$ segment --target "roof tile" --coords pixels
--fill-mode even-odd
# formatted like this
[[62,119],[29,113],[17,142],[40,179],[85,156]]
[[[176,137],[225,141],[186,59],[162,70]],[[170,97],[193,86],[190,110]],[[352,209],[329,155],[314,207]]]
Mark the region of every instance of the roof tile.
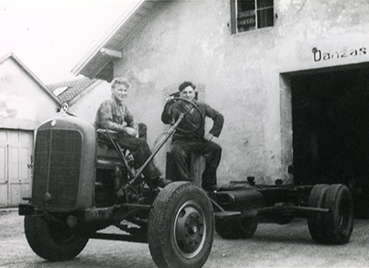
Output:
[[68,87],[67,89],[58,96],[57,97],[60,101],[62,103],[68,102],[75,98],[75,97],[81,93],[91,85],[97,81],[97,79],[91,79],[83,77],[84,78],[79,78],[67,81],[60,82],[46,85],[47,89],[52,93],[57,89],[63,87]]

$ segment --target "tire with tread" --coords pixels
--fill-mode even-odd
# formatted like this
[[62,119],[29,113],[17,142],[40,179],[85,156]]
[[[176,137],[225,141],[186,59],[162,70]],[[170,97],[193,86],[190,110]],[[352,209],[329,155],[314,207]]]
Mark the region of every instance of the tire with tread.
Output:
[[154,201],[152,210],[150,211],[148,229],[148,242],[151,255],[155,263],[159,267],[180,268],[191,268],[202,267],[209,255],[213,244],[214,226],[214,218],[212,205],[205,191],[193,184],[188,182],[173,182],[165,187],[158,195]]
[[320,184],[313,187],[309,197],[309,207],[322,208],[330,209],[328,213],[311,212],[308,218],[308,225],[310,233],[314,241],[323,244],[344,244],[349,241],[353,228],[354,216],[353,201],[349,190],[344,184],[338,184],[330,185]]
[[48,223],[40,217],[30,215],[26,215],[24,221],[25,233],[27,241],[34,252],[39,256],[50,261],[64,261],[73,259],[83,250],[89,240],[88,238],[70,230],[68,227],[61,224]]
[[328,188],[324,202],[324,208],[328,208],[332,211],[323,215],[323,219],[325,224],[326,234],[326,242],[329,244],[344,244],[348,242],[351,236],[353,230],[354,218],[354,213],[353,202],[350,191],[345,185],[341,184],[334,184]]
[[[323,243],[325,239],[325,233],[324,226],[323,217],[322,213],[316,212],[310,212],[307,218],[308,226],[310,234],[313,240],[318,243]],[[324,203],[324,199],[326,195],[329,185],[325,184],[316,184],[313,188],[309,195],[308,206],[316,208],[322,208]]]

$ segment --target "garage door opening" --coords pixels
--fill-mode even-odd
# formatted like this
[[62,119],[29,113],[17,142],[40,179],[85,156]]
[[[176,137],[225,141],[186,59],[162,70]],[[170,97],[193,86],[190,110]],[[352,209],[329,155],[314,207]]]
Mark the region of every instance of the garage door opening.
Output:
[[354,196],[356,215],[365,218],[369,217],[369,210],[367,206],[369,200],[369,68],[333,71],[320,73],[297,75],[291,77],[292,111],[294,180],[296,184],[343,183],[349,186]]

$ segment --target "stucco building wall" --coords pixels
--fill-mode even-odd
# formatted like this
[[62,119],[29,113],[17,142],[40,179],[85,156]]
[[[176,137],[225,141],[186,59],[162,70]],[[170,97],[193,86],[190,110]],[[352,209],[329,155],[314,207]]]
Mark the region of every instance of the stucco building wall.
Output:
[[56,115],[56,108],[61,105],[49,94],[43,84],[12,54],[0,60],[0,206],[15,206],[22,202],[22,198],[26,197],[30,197],[31,191],[32,177],[31,170],[33,158],[34,134],[39,125],[50,118]]
[[[289,74],[299,71],[353,64],[368,61],[369,27],[369,20],[366,15],[369,11],[366,1],[323,1],[275,0],[275,26],[235,35],[230,34],[230,1],[186,1],[160,2],[145,22],[124,47],[122,60],[116,61],[114,69],[114,76],[125,76],[131,80],[134,88],[131,90],[129,104],[137,121],[146,122],[149,130],[149,143],[153,144],[154,140],[165,128],[160,119],[165,97],[174,90],[181,82],[188,80],[205,86],[201,98],[223,114],[226,120],[220,139],[214,140],[223,147],[223,155],[218,174],[220,183],[236,179],[244,179],[248,176],[255,176],[258,182],[272,183],[277,179],[282,179],[289,183],[293,181],[292,175],[288,173],[288,167],[292,162],[291,104],[290,95]],[[164,153],[155,158],[161,167],[164,163]]]
[[56,108],[60,106],[57,102],[52,99],[39,84],[34,81],[30,75],[26,72],[10,57],[2,62],[0,64],[0,83],[1,87],[0,94],[0,127],[3,128],[13,129],[34,130],[43,122],[56,114]]
[[94,123],[95,118],[97,110],[102,101],[110,97],[111,93],[111,89],[110,84],[104,81],[98,81],[88,88],[74,99],[70,101],[68,111],[73,114],[80,118],[82,118],[92,123]]

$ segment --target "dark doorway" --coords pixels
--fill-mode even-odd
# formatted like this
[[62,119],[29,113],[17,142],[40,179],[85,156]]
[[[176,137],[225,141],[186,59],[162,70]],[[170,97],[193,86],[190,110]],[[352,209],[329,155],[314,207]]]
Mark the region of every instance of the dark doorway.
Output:
[[369,68],[343,70],[293,76],[291,81],[292,97],[292,112],[294,163],[293,161],[295,184],[343,183],[349,186],[354,197],[357,216],[368,217],[369,213],[369,164]]

